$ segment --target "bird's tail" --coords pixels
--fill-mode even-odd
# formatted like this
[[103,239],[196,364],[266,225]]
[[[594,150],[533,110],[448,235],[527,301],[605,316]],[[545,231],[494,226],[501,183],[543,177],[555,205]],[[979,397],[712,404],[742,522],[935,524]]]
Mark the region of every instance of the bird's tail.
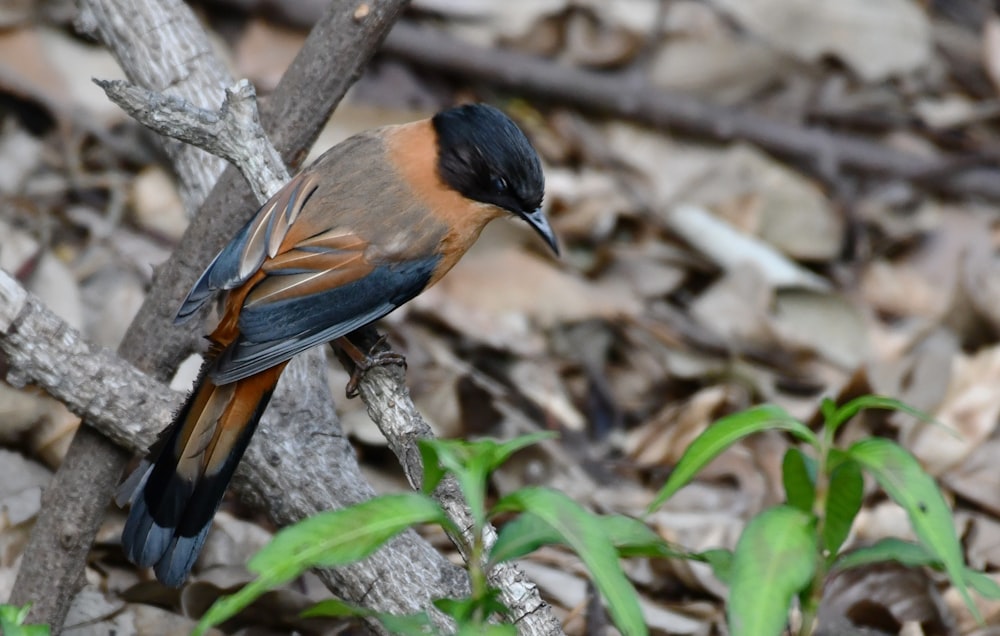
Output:
[[225,385],[215,385],[209,377],[207,365],[183,407],[147,457],[119,489],[118,503],[131,502],[131,509],[122,536],[123,547],[129,560],[141,567],[154,567],[157,578],[166,585],[179,586],[188,575],[204,543],[213,517],[221,502],[228,484],[246,448],[285,365],[281,364],[258,374]]

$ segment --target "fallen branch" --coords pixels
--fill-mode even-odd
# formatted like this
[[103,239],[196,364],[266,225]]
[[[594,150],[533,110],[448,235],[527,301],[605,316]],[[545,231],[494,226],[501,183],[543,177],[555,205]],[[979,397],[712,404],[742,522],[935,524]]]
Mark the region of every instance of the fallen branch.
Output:
[[636,76],[593,72],[553,62],[511,50],[482,48],[468,44],[438,30],[401,22],[392,29],[383,46],[383,51],[415,64],[471,80],[509,88],[528,95],[580,109],[719,141],[747,141],[775,154],[805,163],[824,177],[833,177],[843,170],[878,174],[905,180],[925,189],[955,195],[973,195],[1000,201],[1000,170],[967,165],[958,157],[949,155],[927,158],[900,151],[858,136],[784,123],[749,112],[715,104],[677,93],[656,89]]

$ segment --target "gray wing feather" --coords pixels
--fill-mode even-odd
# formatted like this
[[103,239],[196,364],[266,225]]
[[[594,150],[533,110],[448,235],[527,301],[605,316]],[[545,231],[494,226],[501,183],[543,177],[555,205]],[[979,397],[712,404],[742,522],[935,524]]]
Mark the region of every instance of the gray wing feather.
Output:
[[381,318],[423,291],[439,261],[440,255],[396,264],[379,266],[363,278],[332,289],[291,299],[244,308],[240,316],[240,337],[215,360],[210,375],[213,382],[220,385],[236,381],[274,366],[313,346],[338,338]]
[[273,257],[289,226],[293,222],[316,188],[315,178],[306,171],[295,177],[266,203],[258,211],[217,255],[197,280],[178,310],[174,320],[174,324],[181,324],[195,315],[216,292],[235,288],[247,281],[259,268],[268,256]]

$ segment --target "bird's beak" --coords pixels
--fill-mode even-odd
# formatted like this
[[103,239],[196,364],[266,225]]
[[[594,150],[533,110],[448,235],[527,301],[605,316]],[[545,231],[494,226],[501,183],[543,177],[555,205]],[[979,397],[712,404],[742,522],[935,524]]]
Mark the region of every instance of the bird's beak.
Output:
[[531,212],[519,212],[518,215],[526,221],[545,241],[551,248],[556,255],[559,256],[559,250],[557,238],[541,208],[538,208]]

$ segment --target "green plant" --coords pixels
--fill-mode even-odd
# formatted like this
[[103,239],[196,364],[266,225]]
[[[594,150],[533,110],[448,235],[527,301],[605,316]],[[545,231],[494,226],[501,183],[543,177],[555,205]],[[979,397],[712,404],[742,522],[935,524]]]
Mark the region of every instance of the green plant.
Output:
[[0,634],[7,636],[48,636],[50,630],[47,625],[25,625],[24,623],[32,606],[28,604],[22,607],[5,604],[0,604]]
[[[545,544],[562,543],[575,551],[588,568],[595,585],[606,600],[611,616],[623,634],[640,636],[647,633],[634,590],[620,567],[619,556],[679,556],[641,521],[622,516],[594,516],[561,492],[543,488],[525,488],[508,494],[489,509],[486,504],[488,475],[517,451],[550,435],[536,434],[501,443],[494,441],[427,441],[420,443],[424,469],[423,492],[379,497],[345,509],[320,514],[280,531],[273,540],[251,559],[247,567],[259,577],[234,594],[216,601],[194,630],[197,635],[233,616],[264,592],[293,579],[310,567],[343,565],[364,558],[396,534],[415,524],[437,523],[455,537],[462,535],[430,495],[447,473],[455,477],[467,501],[474,521],[473,542],[468,546],[471,595],[464,599],[438,599],[434,606],[455,620],[459,634],[514,635],[515,626],[488,622],[507,611],[488,582],[487,572],[497,563],[522,556]],[[327,601],[308,610],[310,616],[361,616],[378,619],[391,632],[407,635],[432,633],[428,615],[394,616],[359,608],[340,601]],[[488,549],[482,538],[485,525],[497,514],[519,514],[502,528],[494,545]]]
[[[829,399],[822,402],[823,427],[819,435],[778,407],[765,405],[725,417],[708,428],[688,447],[649,510],[657,508],[693,478],[695,474],[732,444],[751,434],[766,430],[783,430],[806,444],[804,450],[790,448],[783,459],[782,473],[787,502],[761,512],[747,524],[734,551],[716,550],[696,557],[709,562],[718,576],[730,586],[727,616],[733,636],[780,634],[785,627],[791,603],[797,598],[803,617],[800,634],[812,633],[824,583],[829,572],[879,561],[896,561],[909,566],[929,566],[945,572],[975,617],[982,621],[969,593],[970,586],[986,598],[1000,598],[1000,587],[993,580],[966,567],[949,508],[934,480],[908,451],[888,439],[866,438],[840,449],[834,441],[838,428],[863,409],[889,409],[907,412],[929,422],[929,417],[893,399],[865,395],[839,407]],[[905,509],[919,543],[890,539],[845,554],[841,550],[863,501],[863,473],[872,476],[889,497]]]
[[[546,544],[563,544],[576,552],[587,567],[619,630],[627,636],[647,634],[635,591],[618,564],[621,557],[682,558],[704,561],[731,588],[727,614],[733,636],[780,634],[785,627],[791,605],[797,599],[803,614],[801,634],[811,634],[826,577],[833,571],[890,559],[909,566],[927,566],[946,572],[974,615],[979,617],[968,588],[988,598],[1000,598],[1000,587],[990,578],[965,566],[949,510],[937,485],[909,452],[889,440],[869,437],[841,449],[834,441],[838,428],[863,409],[894,409],[929,419],[896,400],[867,395],[839,407],[829,400],[822,402],[823,426],[819,435],[778,407],[765,405],[725,417],[708,428],[688,447],[649,510],[659,507],[724,450],[746,436],[766,430],[785,431],[805,444],[788,450],[781,466],[787,502],[758,513],[747,525],[734,550],[716,549],[694,554],[672,548],[640,520],[618,515],[594,515],[557,490],[531,487],[512,492],[488,508],[486,498],[488,475],[517,451],[549,435],[530,435],[506,442],[422,441],[423,492],[379,497],[345,509],[323,513],[281,531],[247,565],[259,577],[235,594],[217,601],[199,623],[196,634],[231,617],[264,592],[293,579],[310,567],[342,565],[364,558],[396,534],[416,524],[439,524],[455,537],[463,536],[429,495],[449,473],[454,476],[468,502],[473,522],[472,544],[467,546],[471,594],[467,599],[437,599],[435,606],[454,620],[459,634],[516,635],[514,625],[495,622],[506,610],[487,580],[489,570],[498,563],[519,558]],[[871,476],[908,514],[919,543],[890,539],[848,553],[842,549],[862,504],[865,473]],[[390,632],[407,635],[433,633],[428,615],[390,616],[331,600],[309,609],[309,616],[360,616],[378,619]],[[486,524],[498,514],[517,515],[504,525],[490,548],[481,540]]]

